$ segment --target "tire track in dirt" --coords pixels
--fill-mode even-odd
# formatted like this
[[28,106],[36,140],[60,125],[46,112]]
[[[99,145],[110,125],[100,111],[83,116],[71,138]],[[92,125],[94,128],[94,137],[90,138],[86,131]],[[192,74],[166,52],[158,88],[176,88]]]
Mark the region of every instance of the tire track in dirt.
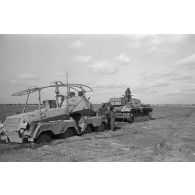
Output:
[[177,143],[179,138],[185,130],[184,125],[187,121],[192,115],[195,111],[195,108],[192,108],[189,112],[184,115],[180,121],[176,126],[172,128],[171,132],[168,134],[167,138],[166,138],[161,142],[154,146],[154,151],[153,153],[158,156],[161,155],[161,156],[164,160],[165,158],[166,153],[174,149],[177,150],[178,148],[176,146]]

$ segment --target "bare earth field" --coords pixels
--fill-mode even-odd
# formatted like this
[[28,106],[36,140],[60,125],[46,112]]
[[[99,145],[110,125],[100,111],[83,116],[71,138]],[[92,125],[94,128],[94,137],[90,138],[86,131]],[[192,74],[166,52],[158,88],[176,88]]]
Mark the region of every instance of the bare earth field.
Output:
[[55,140],[51,143],[46,145],[40,146],[33,144],[28,144],[24,145],[18,144],[12,144],[8,145],[4,144],[0,144],[0,161],[69,161],[73,162],[80,161],[150,161],[148,162],[157,161],[195,161],[195,107],[169,106],[165,107],[154,107],[153,120],[139,123],[131,123],[133,124],[118,122],[116,124],[117,130],[114,132],[110,131],[86,134],[82,136],[76,136],[61,140]]

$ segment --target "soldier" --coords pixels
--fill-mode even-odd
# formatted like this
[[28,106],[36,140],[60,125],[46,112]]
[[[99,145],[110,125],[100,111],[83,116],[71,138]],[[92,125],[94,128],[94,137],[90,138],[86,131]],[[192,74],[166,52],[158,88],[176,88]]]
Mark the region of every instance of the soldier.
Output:
[[97,113],[97,116],[106,116],[106,113],[107,109],[106,104],[103,104],[99,109]]
[[108,126],[108,128],[112,130],[113,131],[115,131],[115,117],[114,108],[111,104],[109,107],[108,105],[108,109],[106,113],[107,120]]
[[127,102],[129,102],[131,98],[131,92],[129,87],[128,87],[125,92],[125,98]]

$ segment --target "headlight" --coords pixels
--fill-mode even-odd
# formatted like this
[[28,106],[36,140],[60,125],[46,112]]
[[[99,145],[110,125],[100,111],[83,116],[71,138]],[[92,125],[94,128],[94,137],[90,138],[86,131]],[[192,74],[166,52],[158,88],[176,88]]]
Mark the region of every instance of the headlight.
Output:
[[23,134],[25,130],[23,129],[21,129],[19,130],[20,134]]

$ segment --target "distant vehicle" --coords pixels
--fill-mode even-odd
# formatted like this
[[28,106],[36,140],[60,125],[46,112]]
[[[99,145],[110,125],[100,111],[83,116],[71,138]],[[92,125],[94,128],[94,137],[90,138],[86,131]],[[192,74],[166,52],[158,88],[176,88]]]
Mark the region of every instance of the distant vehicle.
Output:
[[[11,116],[7,116],[3,126],[0,130],[0,138],[6,138],[6,137],[10,140],[13,134],[22,141],[26,140],[37,140],[37,138],[40,134],[40,129],[44,129],[48,128],[49,132],[52,132],[54,136],[59,133],[64,133],[70,126],[73,128],[77,125],[77,129],[75,128],[76,134],[79,134],[79,132],[82,128],[78,126],[79,122],[81,118],[85,119],[91,117],[96,117],[96,112],[92,110],[92,105],[86,97],[85,94],[87,92],[91,92],[93,91],[89,86],[81,84],[65,84],[57,80],[53,85],[41,87],[35,87],[15,93],[13,96],[18,96],[27,95],[26,102],[22,113]],[[38,91],[39,109],[31,112],[25,112],[28,101],[30,94],[34,93]],[[44,100],[42,107],[41,96],[41,91],[47,88],[54,88],[55,90],[56,100]],[[104,121],[104,117],[99,117],[99,119],[94,119],[94,121],[99,120],[102,122]],[[89,123],[96,128],[95,122]]]
[[128,90],[126,90],[126,92],[124,96],[123,97],[115,98],[110,98],[109,103],[114,106],[114,108],[116,120],[121,120],[130,122],[147,120],[150,119],[152,114],[153,108],[151,108],[149,104],[142,104],[140,100],[138,99],[132,98],[131,92],[127,93]]

